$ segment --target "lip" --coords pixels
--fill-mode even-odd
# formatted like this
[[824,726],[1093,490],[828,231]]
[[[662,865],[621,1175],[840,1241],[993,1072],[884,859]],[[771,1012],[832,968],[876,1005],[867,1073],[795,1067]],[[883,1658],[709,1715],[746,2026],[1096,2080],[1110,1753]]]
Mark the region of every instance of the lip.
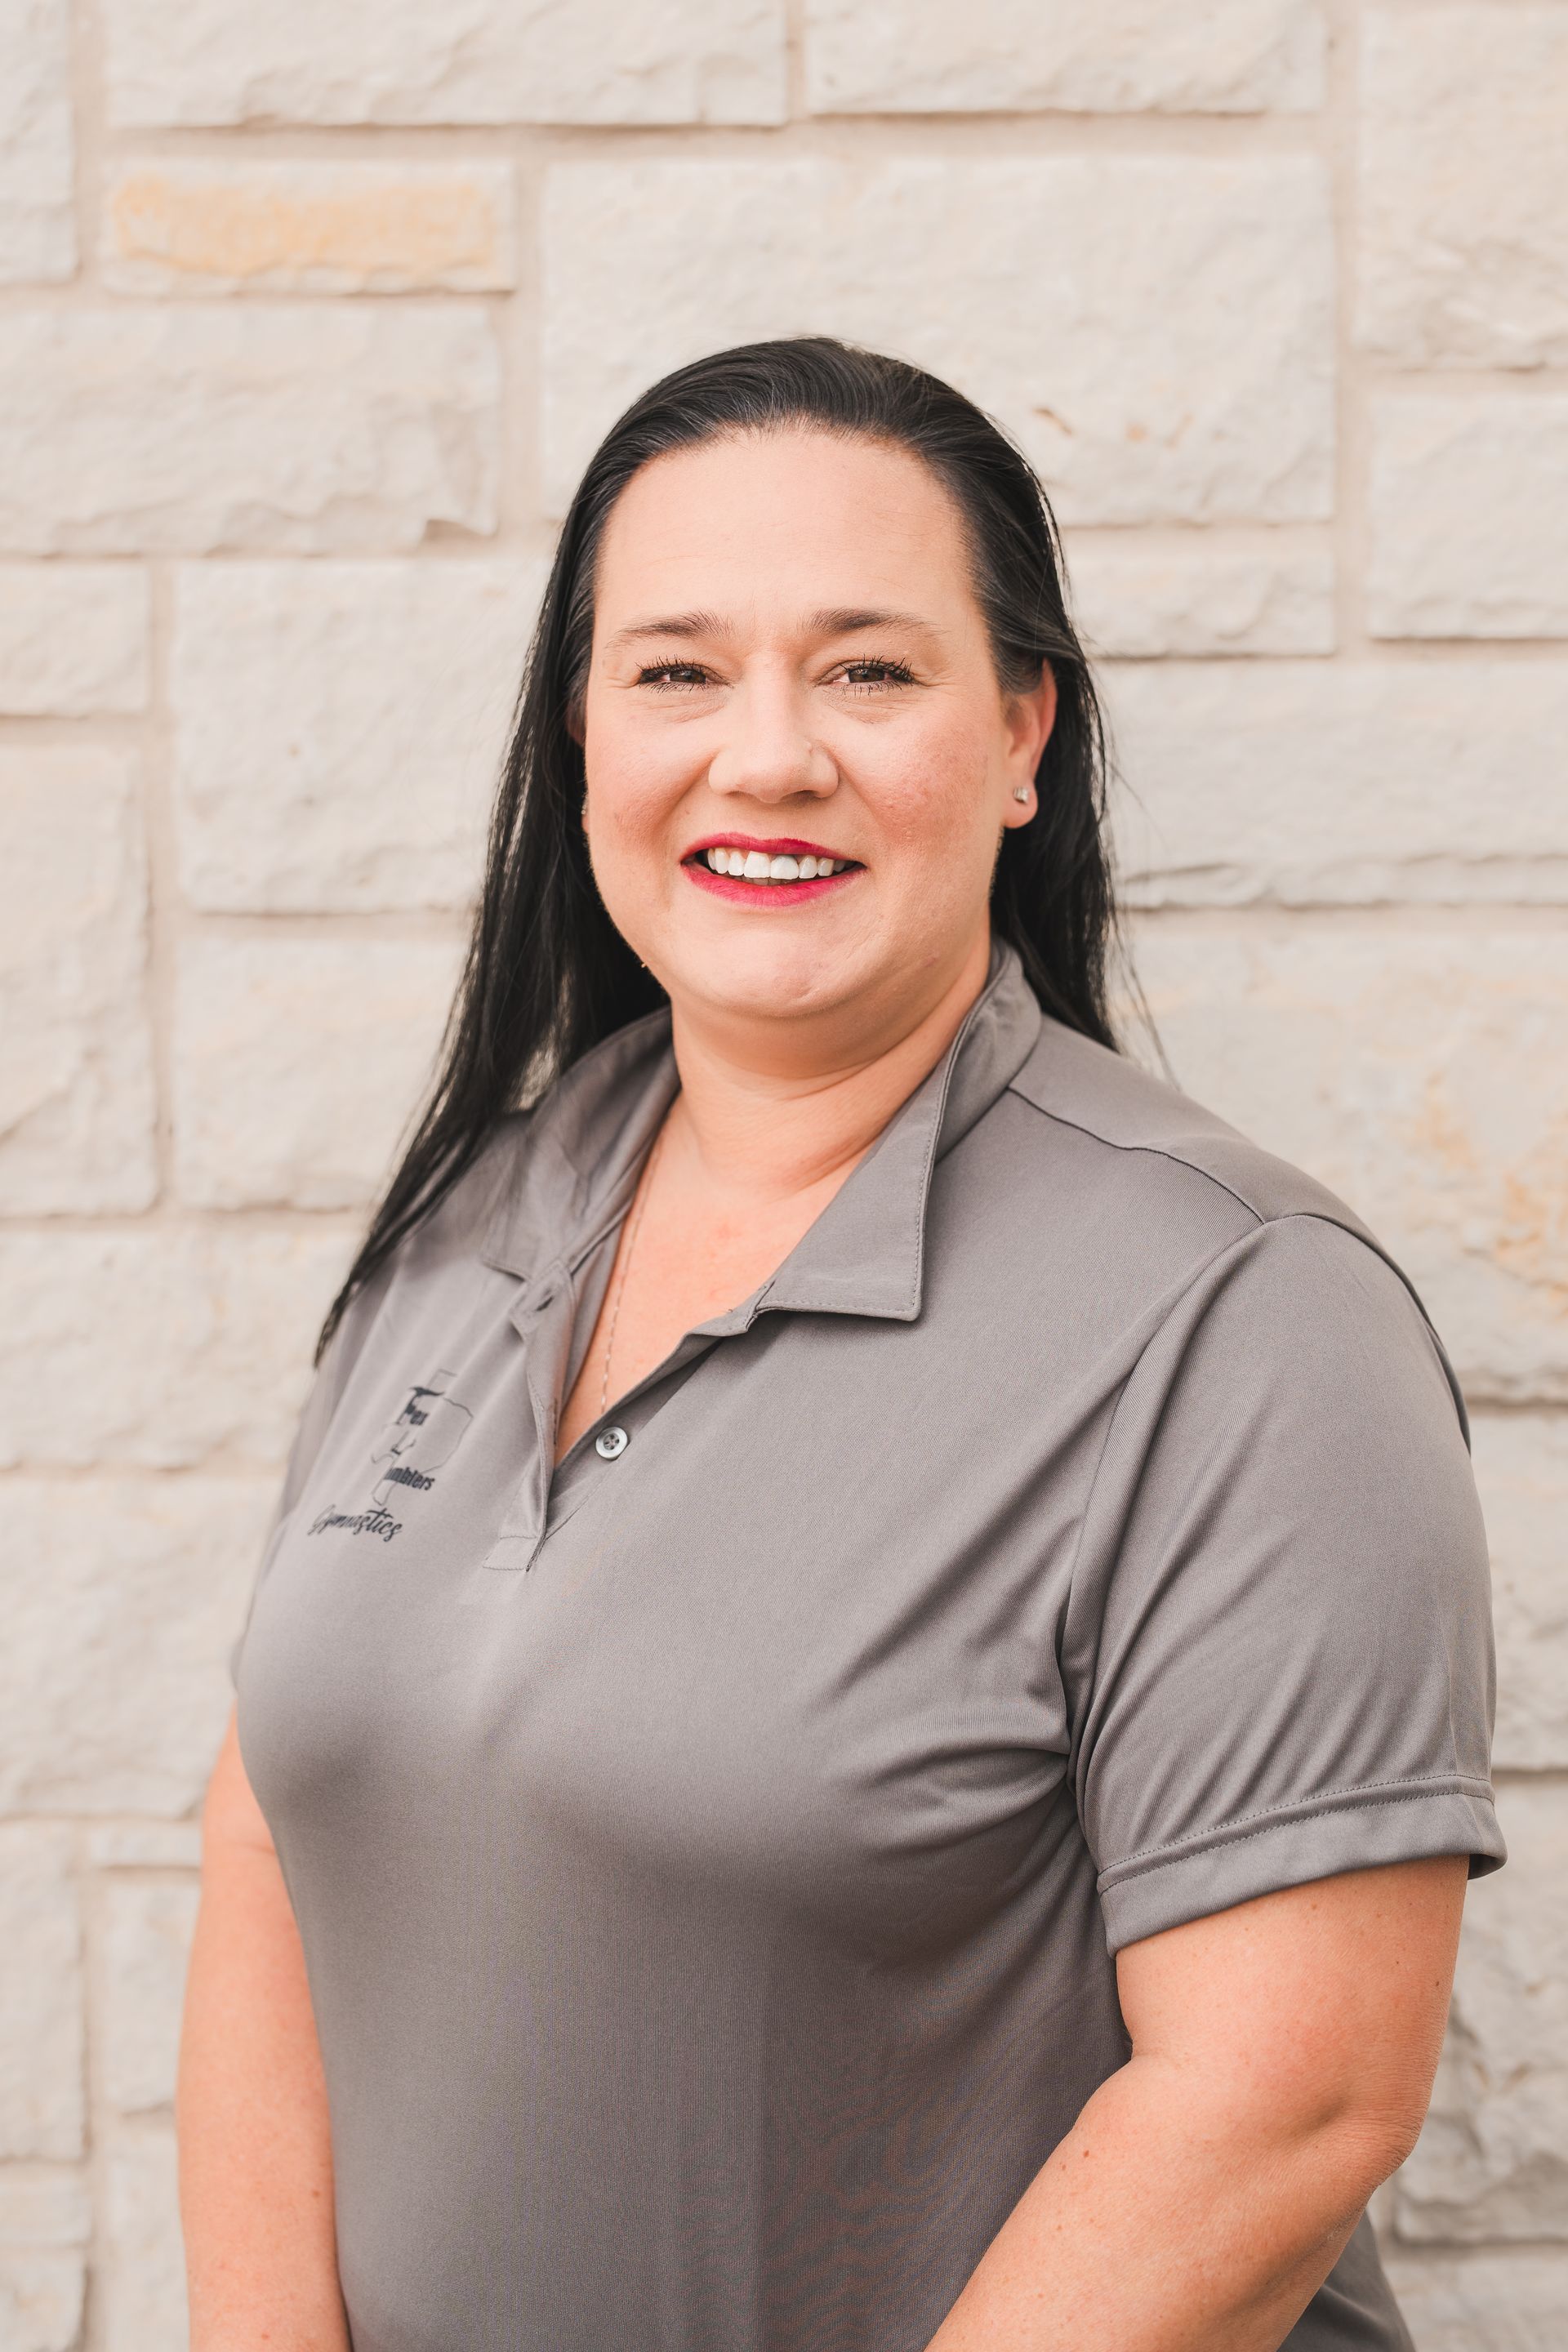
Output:
[[711,869],[700,851],[722,842],[734,847],[757,848],[776,855],[834,855],[826,850],[813,851],[808,845],[766,843],[738,835],[715,835],[680,861],[680,867],[695,887],[760,915],[782,916],[784,911],[853,887],[865,867],[859,863],[847,863],[838,872],[808,879],[763,887]]
[[703,854],[710,847],[722,845],[774,856],[786,856],[844,858],[847,853],[810,840],[793,837],[762,837],[731,831],[711,833],[693,842],[681,854],[681,863]]

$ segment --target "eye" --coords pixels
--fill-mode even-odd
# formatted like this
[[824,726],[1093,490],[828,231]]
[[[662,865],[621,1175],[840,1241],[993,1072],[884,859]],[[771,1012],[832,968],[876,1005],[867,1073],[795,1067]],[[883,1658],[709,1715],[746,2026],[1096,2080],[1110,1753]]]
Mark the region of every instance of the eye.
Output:
[[646,667],[638,672],[637,682],[663,691],[686,689],[711,683],[710,674],[698,664],[672,661]]
[[907,686],[914,683],[913,672],[902,661],[877,658],[864,658],[843,665],[833,681],[847,686],[851,690],[873,691],[889,687]]

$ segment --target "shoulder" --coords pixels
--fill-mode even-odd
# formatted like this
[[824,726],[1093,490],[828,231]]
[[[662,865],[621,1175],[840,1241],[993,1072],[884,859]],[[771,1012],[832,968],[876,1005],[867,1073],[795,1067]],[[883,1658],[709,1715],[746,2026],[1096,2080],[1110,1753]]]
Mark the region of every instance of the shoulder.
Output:
[[375,1328],[397,1323],[431,1289],[483,1277],[491,1261],[492,1245],[517,1190],[519,1170],[526,1161],[531,1110],[506,1115],[497,1122],[470,1161],[431,1208],[394,1245],[344,1311],[330,1350],[342,1369],[360,1353]]
[[563,1237],[592,1209],[617,1149],[650,1096],[673,1084],[668,1009],[662,1006],[610,1033],[550,1080],[530,1105],[499,1118],[470,1162],[428,1217],[410,1234],[405,1255],[407,1278],[429,1279],[459,1263],[525,1277],[562,1245]]
[[1459,1384],[1418,1292],[1392,1253],[1348,1203],[1307,1171],[1267,1150],[1193,1098],[1123,1057],[1048,1018],[1003,1099],[1009,1177],[1037,1219],[1065,1226],[1103,1260],[1105,1280],[1149,1330],[1168,1318],[1175,1328],[1216,1308],[1224,1320],[1243,1313],[1281,1349],[1319,1348],[1419,1357],[1438,1373],[1465,1427]]
[[1302,1214],[1320,1216],[1376,1248],[1374,1238],[1351,1207],[1316,1179],[1258,1145],[1209,1109],[1124,1057],[1047,1018],[1031,1055],[1011,1082],[1011,1090],[1052,1125],[1083,1139],[1096,1152],[1102,1181],[1133,1183],[1152,1174],[1173,1192],[1205,1192],[1234,1205],[1245,1226]]
[[395,1244],[381,1272],[380,1297],[395,1322],[437,1294],[454,1297],[489,1281],[505,1253],[502,1245],[531,1158],[535,1109],[503,1115],[486,1136],[470,1160],[436,1202]]
[[499,1223],[515,1195],[521,1172],[528,1161],[541,1107],[507,1113],[498,1119],[467,1166],[431,1213],[410,1234],[405,1250],[409,1265],[425,1266],[484,1256],[495,1238]]

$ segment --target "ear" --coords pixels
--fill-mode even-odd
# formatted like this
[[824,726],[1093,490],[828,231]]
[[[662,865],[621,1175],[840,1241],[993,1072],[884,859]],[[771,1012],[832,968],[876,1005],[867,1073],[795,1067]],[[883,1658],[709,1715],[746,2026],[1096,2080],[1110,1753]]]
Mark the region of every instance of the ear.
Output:
[[[1006,698],[1004,712],[1007,740],[1005,759],[1007,790],[1004,814],[1004,825],[1016,826],[1029,823],[1039,806],[1034,788],[1037,769],[1056,721],[1058,705],[1058,687],[1049,663],[1043,664],[1037,685]],[[1021,802],[1014,796],[1017,788],[1026,788],[1027,798]]]

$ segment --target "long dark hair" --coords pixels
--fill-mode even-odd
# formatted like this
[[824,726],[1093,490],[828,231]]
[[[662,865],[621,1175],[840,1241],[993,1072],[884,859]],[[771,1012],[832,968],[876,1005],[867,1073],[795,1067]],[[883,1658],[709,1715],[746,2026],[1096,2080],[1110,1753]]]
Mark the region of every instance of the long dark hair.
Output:
[[1038,809],[1029,824],[1005,830],[990,893],[993,931],[1012,944],[1042,1005],[1059,1021],[1108,1046],[1115,1044],[1106,1006],[1107,964],[1117,929],[1106,835],[1104,732],[1086,656],[1067,613],[1058,530],[1043,488],[1025,457],[984,413],[945,383],[908,363],[826,337],[807,336],[740,346],[697,361],[659,381],[623,414],[591,458],[564,520],[525,667],[490,829],[485,881],[437,1076],[422,1116],[321,1333],[318,1361],[347,1303],[474,1162],[503,1115],[531,1100],[605,1036],[668,1000],[613,924],[595,887],[580,817],[585,792],[584,755],[570,725],[586,683],[593,632],[596,555],[607,518],[628,482],[650,459],[726,434],[805,425],[900,446],[923,459],[954,499],[966,527],[977,593],[1004,690],[1027,690],[1049,664],[1058,690],[1058,717],[1037,771]]

